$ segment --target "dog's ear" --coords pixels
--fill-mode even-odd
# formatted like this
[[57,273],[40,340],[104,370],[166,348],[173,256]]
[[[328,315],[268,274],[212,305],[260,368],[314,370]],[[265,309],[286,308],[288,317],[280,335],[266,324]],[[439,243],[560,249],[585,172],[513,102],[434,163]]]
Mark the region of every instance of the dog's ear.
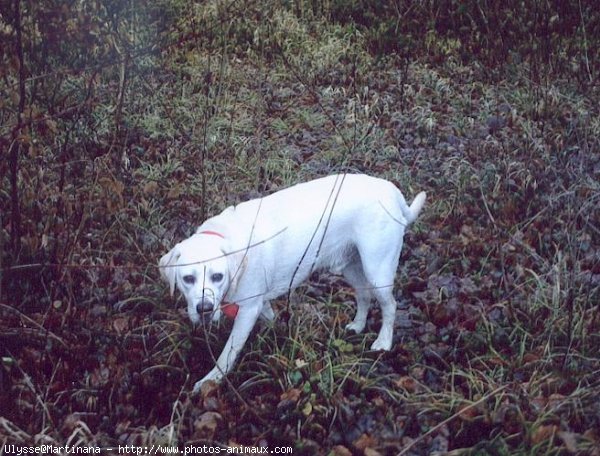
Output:
[[162,256],[159,262],[159,269],[161,277],[169,284],[171,297],[173,296],[175,288],[176,274],[176,268],[175,266],[181,254],[179,250],[177,245],[166,254]]

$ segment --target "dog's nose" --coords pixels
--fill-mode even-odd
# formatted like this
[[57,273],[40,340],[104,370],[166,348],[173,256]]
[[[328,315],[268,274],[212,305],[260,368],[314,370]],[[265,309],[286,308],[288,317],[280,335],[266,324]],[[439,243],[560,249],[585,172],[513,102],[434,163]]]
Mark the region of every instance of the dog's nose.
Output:
[[198,314],[209,313],[207,312],[212,312],[214,307],[213,302],[207,299],[203,299],[196,305],[196,309],[198,313]]

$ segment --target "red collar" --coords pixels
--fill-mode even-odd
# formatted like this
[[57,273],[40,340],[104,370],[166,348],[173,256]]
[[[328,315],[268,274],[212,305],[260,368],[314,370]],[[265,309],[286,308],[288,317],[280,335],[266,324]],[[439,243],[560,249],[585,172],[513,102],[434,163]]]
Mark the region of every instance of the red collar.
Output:
[[220,237],[224,239],[225,237],[221,234],[217,232],[209,230],[205,230],[198,233],[198,234],[202,234],[213,235]]

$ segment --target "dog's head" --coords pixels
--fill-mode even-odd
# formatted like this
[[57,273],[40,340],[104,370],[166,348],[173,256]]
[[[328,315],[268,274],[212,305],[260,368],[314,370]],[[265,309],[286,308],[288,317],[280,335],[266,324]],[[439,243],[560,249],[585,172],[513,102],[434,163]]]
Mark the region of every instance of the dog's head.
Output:
[[162,277],[169,285],[172,296],[176,286],[184,296],[187,302],[187,309],[190,320],[195,324],[204,319],[211,318],[214,322],[222,316],[221,304],[227,293],[234,288],[243,271],[239,253],[229,252],[227,240],[218,236],[214,236],[198,233],[179,243],[160,259],[159,268]]

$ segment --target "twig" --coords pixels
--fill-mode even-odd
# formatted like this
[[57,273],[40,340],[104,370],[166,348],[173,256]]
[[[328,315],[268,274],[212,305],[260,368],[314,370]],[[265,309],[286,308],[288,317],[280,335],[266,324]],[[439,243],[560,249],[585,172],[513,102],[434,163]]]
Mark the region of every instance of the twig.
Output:
[[0,307],[10,311],[18,314],[20,318],[37,327],[48,335],[53,339],[60,343],[65,349],[69,348],[65,342],[59,337],[52,332],[45,328],[37,322],[21,312],[16,308],[0,302]]
[[586,30],[583,12],[582,9],[581,0],[579,0],[578,3],[581,20],[581,24],[583,35],[583,44],[586,68],[588,74],[589,82],[592,83],[593,79],[590,68],[588,53],[588,46]]
[[[0,273],[8,271],[46,267],[50,267],[76,269],[86,270],[85,269],[130,270],[138,270],[147,267],[148,265],[133,266],[129,265],[82,265],[66,263],[31,263],[29,264],[18,265],[0,269]],[[173,265],[157,266],[155,267],[164,268],[186,266],[205,263],[213,261],[217,259],[240,253],[245,252],[250,248],[252,248],[267,242],[284,232],[287,228],[284,228],[268,238],[251,244],[244,248],[232,251],[217,257],[190,263]]]

